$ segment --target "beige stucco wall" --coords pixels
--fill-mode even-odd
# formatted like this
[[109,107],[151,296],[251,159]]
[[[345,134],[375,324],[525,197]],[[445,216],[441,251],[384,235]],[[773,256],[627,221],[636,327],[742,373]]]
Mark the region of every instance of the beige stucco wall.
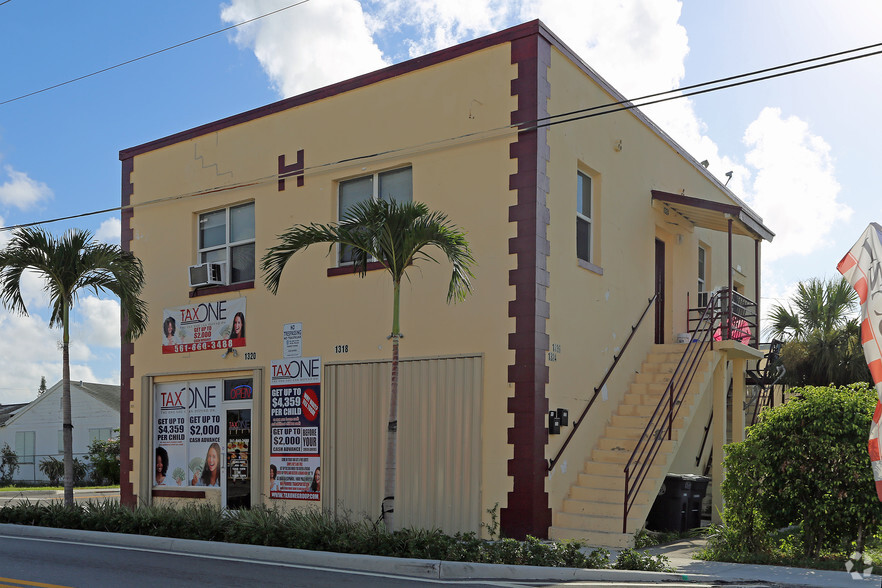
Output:
[[[513,454],[506,435],[514,420],[506,408],[514,387],[508,383],[508,366],[514,362],[507,336],[516,329],[507,304],[515,297],[508,278],[516,260],[507,251],[516,226],[507,220],[516,196],[507,183],[517,167],[508,150],[516,135],[504,129],[517,105],[509,90],[517,73],[506,43],[385,81],[135,156],[132,251],[144,262],[151,319],[148,333],[134,344],[134,487],[148,493],[152,436],[145,376],[174,381],[189,373],[248,373],[282,358],[282,324],[303,323],[303,356],[321,356],[324,363],[384,359],[391,355],[391,283],[385,272],[327,277],[327,270],[335,265],[335,255],[320,247],[296,255],[287,267],[277,297],[266,292],[259,277],[254,288],[190,299],[185,268],[196,261],[198,213],[254,200],[257,258],[275,242],[274,236],[296,223],[335,222],[338,181],[411,164],[415,199],[444,212],[467,232],[477,263],[473,294],[463,303],[448,305],[445,300],[451,266],[424,262],[411,269],[401,302],[402,356],[423,357],[471,353],[483,355],[481,499],[483,518],[496,502],[504,507],[511,484],[506,462]],[[668,300],[665,320],[668,341],[685,329],[686,291],[695,293],[698,242],[710,246],[708,289],[725,284],[726,235],[677,223],[651,202],[649,190],[656,189],[730,203],[717,185],[631,113],[620,113],[549,127],[550,285],[546,293],[551,312],[545,328],[552,345],[560,345],[546,388],[550,408],[568,408],[574,422],[653,293],[653,246],[656,236],[667,243]],[[163,356],[160,345],[162,310],[201,301],[227,300],[247,297],[247,347],[223,358],[221,350]],[[601,402],[545,485],[556,510],[651,344],[653,324],[650,312],[610,383],[608,400]],[[562,54],[552,48],[549,111],[552,115],[611,100],[608,95]],[[600,273],[580,267],[576,259],[574,221],[577,169],[595,177]],[[285,191],[277,191],[277,157],[284,153],[290,163],[299,149],[305,150],[305,186],[289,178]],[[745,294],[753,298],[753,241],[739,236],[735,241],[735,262],[745,268]],[[257,473],[268,470],[269,439],[263,435]],[[553,458],[565,435],[550,437],[546,457]],[[334,162],[388,150],[394,153],[347,163]],[[348,354],[334,354],[338,345],[348,345]],[[242,187],[203,193],[229,184]],[[263,378],[261,393],[269,390],[268,378]],[[262,414],[262,429],[268,428],[268,414]],[[287,500],[282,507],[304,505]]]
[[[403,283],[401,304],[402,356],[423,357],[480,351],[491,368],[484,373],[483,426],[494,433],[484,436],[482,481],[487,506],[503,501],[510,484],[505,464],[510,455],[504,430],[512,424],[505,403],[510,394],[506,366],[514,360],[507,348],[507,334],[515,329],[506,304],[514,296],[507,277],[514,261],[508,254],[508,239],[515,233],[508,221],[508,208],[513,202],[507,177],[516,170],[508,150],[511,134],[488,133],[435,146],[433,141],[505,126],[517,101],[510,96],[510,81],[515,74],[507,44],[453,61],[137,156],[131,178],[134,185],[133,251],[143,262],[148,277],[143,297],[150,303],[151,323],[147,334],[135,342],[135,414],[150,409],[142,403],[141,376],[222,370],[249,370],[282,358],[282,324],[303,322],[303,356],[321,356],[324,362],[387,359],[390,355],[392,296],[389,274],[374,270],[363,279],[355,275],[328,277],[325,272],[336,263],[326,248],[314,248],[297,255],[287,266],[277,297],[266,292],[259,277],[254,289],[188,299],[186,267],[196,262],[197,216],[202,212],[252,200],[256,202],[256,257],[276,242],[274,236],[297,223],[336,221],[337,181],[403,165],[413,165],[414,198],[448,214],[450,219],[466,231],[476,259],[474,293],[464,302],[448,306],[446,296],[451,267],[442,257],[440,265],[425,261],[410,269],[411,281]],[[229,299],[247,297],[247,347],[223,359],[221,350],[162,356],[160,345],[162,309],[198,302]],[[305,150],[305,185],[299,189],[291,178],[284,192],[277,191],[277,156],[285,153],[292,162],[298,149]],[[230,184],[254,184],[247,187],[140,206],[144,203]],[[152,434],[135,418],[133,457],[141,455]],[[345,164],[324,165],[356,156],[401,148],[396,154]],[[268,440],[264,441],[262,462],[254,465],[261,472],[268,470]],[[348,354],[334,354],[336,345],[348,345]],[[244,351],[256,353],[256,360],[246,360]],[[138,488],[142,472],[136,470],[134,484]]]
[[[664,240],[666,260],[665,342],[676,342],[676,334],[686,331],[687,291],[694,307],[697,288],[697,253],[699,241],[709,247],[707,290],[726,285],[727,234],[695,227],[688,221],[652,202],[650,190],[660,190],[728,204],[734,203],[690,161],[629,111],[623,111],[550,127],[548,135],[551,157],[548,169],[550,181],[550,284],[547,295],[552,313],[546,325],[551,344],[561,346],[555,361],[548,361],[550,372],[547,394],[551,409],[568,408],[571,425],[579,417],[628,337],[654,291],[654,239]],[[648,313],[606,386],[608,401],[599,398],[551,474],[547,483],[552,509],[559,509],[572,483],[647,354],[654,335],[654,309]],[[558,50],[552,49],[548,111],[553,115],[616,101]],[[576,257],[575,224],[577,170],[590,175],[594,181],[596,225],[599,233],[598,256],[593,260],[603,273],[580,267]],[[746,296],[754,298],[754,240],[736,235],[733,241],[733,264],[741,264]],[[571,431],[564,426],[560,435],[550,436],[547,455],[551,460]]]

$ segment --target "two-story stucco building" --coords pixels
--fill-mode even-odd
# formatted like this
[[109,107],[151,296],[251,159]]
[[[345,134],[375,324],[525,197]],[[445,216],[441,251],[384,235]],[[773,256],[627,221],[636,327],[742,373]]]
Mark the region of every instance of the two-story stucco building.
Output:
[[[353,203],[366,198],[414,199],[445,213],[466,232],[477,262],[473,294],[460,304],[445,304],[450,266],[425,262],[411,269],[401,302],[402,360],[396,517],[401,524],[478,532],[496,504],[506,536],[581,536],[612,545],[621,539],[625,463],[647,423],[646,407],[658,403],[669,366],[684,350],[677,336],[690,330],[689,311],[722,286],[759,301],[761,243],[773,237],[759,217],[640,111],[632,108],[585,118],[578,111],[625,100],[538,20],[126,150],[122,150],[123,245],[144,261],[150,332],[123,348],[123,501],[209,501],[229,507],[261,504],[347,510],[376,518],[380,512],[391,342],[392,286],[387,273],[377,266],[360,278],[341,250],[312,247],[289,262],[276,297],[264,289],[259,260],[281,232],[298,223],[335,223]],[[639,528],[667,470],[694,471],[699,438],[731,359],[736,380],[746,358],[758,355],[745,344],[725,341],[704,357],[670,441],[662,448],[631,510],[626,530]],[[555,433],[549,411],[568,410],[570,420]],[[577,419],[590,402],[592,407],[569,440]],[[632,328],[646,310],[648,317],[630,338]]]

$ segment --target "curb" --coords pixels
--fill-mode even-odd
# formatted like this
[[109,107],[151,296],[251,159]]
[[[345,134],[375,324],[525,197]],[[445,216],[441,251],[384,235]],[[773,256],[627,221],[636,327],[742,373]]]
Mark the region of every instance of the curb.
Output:
[[172,538],[7,524],[0,524],[0,535],[65,540],[75,542],[187,554],[245,558],[260,562],[289,564],[389,574],[418,578],[450,580],[485,579],[551,581],[586,580],[613,582],[658,582],[711,581],[712,577],[704,574],[692,575],[658,572],[619,570],[602,570],[567,568],[550,568],[520,565],[507,565],[400,558],[339,553]]

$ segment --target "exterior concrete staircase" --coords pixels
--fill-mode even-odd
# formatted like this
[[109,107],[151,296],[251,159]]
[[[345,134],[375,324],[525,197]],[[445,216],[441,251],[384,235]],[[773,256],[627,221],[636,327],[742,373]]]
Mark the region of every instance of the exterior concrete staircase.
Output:
[[672,440],[664,440],[629,513],[627,533],[622,533],[624,506],[624,468],[663,394],[686,348],[686,344],[663,344],[654,346],[601,436],[563,502],[562,509],[553,513],[553,525],[548,532],[552,539],[580,539],[593,546],[624,547],[633,545],[633,534],[642,528],[687,428],[691,423],[701,395],[712,389],[712,376],[716,354],[710,351],[704,354],[674,423]]

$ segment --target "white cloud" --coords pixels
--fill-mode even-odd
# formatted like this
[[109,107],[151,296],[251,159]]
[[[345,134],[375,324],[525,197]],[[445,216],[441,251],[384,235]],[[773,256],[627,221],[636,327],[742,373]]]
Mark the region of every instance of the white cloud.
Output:
[[105,243],[114,244],[120,244],[121,232],[121,220],[117,217],[113,217],[102,222],[95,234],[97,240]]
[[25,402],[33,399],[39,386],[41,376],[45,376],[50,386],[61,377],[62,354],[58,346],[61,338],[60,330],[48,328],[48,322],[36,315],[28,317],[8,314],[4,312],[0,315],[0,327],[4,335],[0,340],[0,399],[0,403]]
[[371,2],[377,9],[370,17],[373,33],[406,31],[410,36],[403,40],[411,58],[457,44],[463,41],[496,31],[508,25],[516,12],[518,3],[507,0],[388,0],[379,2]]
[[794,254],[807,255],[829,244],[837,222],[848,221],[853,210],[839,199],[840,186],[835,177],[835,169],[830,147],[822,138],[811,133],[807,123],[794,116],[784,117],[780,109],[767,106],[745,132],[743,141],[749,149],[745,161],[757,171],[749,195],[749,202],[763,217],[768,226],[775,227],[776,237],[772,244],[764,247],[764,261],[770,262]]
[[[238,46],[252,49],[275,89],[283,96],[290,96],[387,66],[381,52],[371,37],[362,8],[357,0],[322,0],[301,5],[236,29],[234,37]],[[237,23],[278,9],[286,5],[288,1],[270,0],[235,0],[222,8],[221,17],[226,23]]]
[[[62,332],[60,328],[48,328],[48,309],[29,306],[30,316],[13,315],[0,308],[0,330],[4,335],[0,340],[0,404],[33,401],[42,376],[46,377],[47,385],[51,386],[62,378],[62,355],[61,346]],[[119,385],[119,305],[114,301],[104,301],[90,296],[78,301],[77,310],[81,315],[71,327],[70,363],[72,380],[81,380]],[[95,353],[95,348],[105,347],[107,352]]]
[[25,173],[16,170],[7,164],[3,169],[8,179],[0,185],[0,203],[9,206],[13,206],[21,210],[25,210],[53,197],[53,192],[46,184],[32,179]]
[[22,297],[29,314],[40,313],[49,308],[50,304],[49,296],[45,289],[46,281],[41,275],[31,270],[26,270],[22,275],[19,286]]
[[120,348],[120,303],[113,299],[100,299],[94,296],[87,296],[77,300],[76,309],[80,317],[76,328],[76,340],[90,348],[94,346]]
[[674,0],[628,0],[585,2],[573,2],[569,0],[527,0],[522,3],[519,20],[539,18],[572,49],[603,77],[629,98],[644,94],[673,89],[678,86],[685,74],[684,60],[689,50],[686,29],[678,23],[682,6],[681,2]]

